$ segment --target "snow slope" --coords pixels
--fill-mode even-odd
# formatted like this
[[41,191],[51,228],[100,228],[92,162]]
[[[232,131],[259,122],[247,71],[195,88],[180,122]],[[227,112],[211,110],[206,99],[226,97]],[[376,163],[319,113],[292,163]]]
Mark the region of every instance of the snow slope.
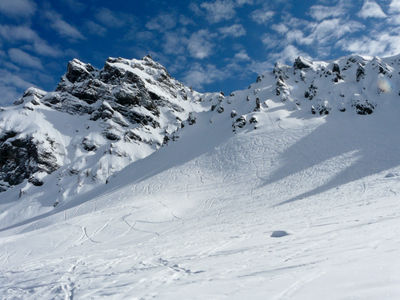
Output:
[[[266,73],[246,91],[237,91],[224,99],[211,110],[199,114],[195,125],[185,127],[177,141],[170,143],[112,176],[107,184],[69,198],[54,208],[44,207],[19,218],[12,218],[23,205],[26,211],[35,200],[23,197],[19,200],[1,198],[0,233],[0,296],[5,299],[127,299],[352,299],[396,299],[400,297],[400,223],[399,202],[400,184],[399,97],[397,93],[400,86],[396,68],[384,75],[371,67],[374,59],[364,59],[365,77],[357,81],[358,62],[341,72],[344,79],[333,81],[336,75],[320,76],[322,68],[331,68],[334,63],[313,63],[307,68],[299,69],[281,66],[275,69],[275,74]],[[304,96],[313,81],[318,93],[310,100]],[[398,62],[398,57],[380,61],[385,67]],[[365,100],[374,106],[370,115],[357,104],[370,107]],[[348,58],[335,62],[343,69]],[[281,75],[285,85],[279,84],[279,70],[285,74]],[[277,231],[283,231],[288,234],[281,236]],[[382,81],[391,83],[384,88]],[[278,95],[276,87],[283,87]]]

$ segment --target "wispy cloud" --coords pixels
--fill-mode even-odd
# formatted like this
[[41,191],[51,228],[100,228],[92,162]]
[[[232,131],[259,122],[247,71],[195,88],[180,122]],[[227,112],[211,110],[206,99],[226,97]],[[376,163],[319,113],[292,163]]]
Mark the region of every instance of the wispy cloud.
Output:
[[277,32],[281,34],[283,34],[287,32],[288,32],[289,28],[284,24],[282,23],[278,23],[280,24],[275,24],[271,25],[271,29],[272,29]]
[[[187,40],[182,33],[176,32],[168,32],[164,34],[163,40],[163,44],[162,44],[164,51],[164,53],[169,54],[183,54],[186,48],[186,46],[188,42]],[[192,41],[193,43],[195,38],[194,37]],[[200,38],[202,37],[197,37]]]
[[200,4],[200,7],[203,8],[206,12],[206,18],[212,23],[217,23],[221,21],[226,20],[232,19],[235,15],[236,13],[235,8],[235,4],[233,1],[227,0],[217,0],[213,2],[204,2]]
[[335,6],[315,5],[311,6],[309,13],[314,20],[320,21],[328,18],[335,17],[343,17],[346,13],[345,4],[341,1],[336,5]]
[[211,64],[208,64],[204,66],[196,63],[187,71],[184,78],[184,82],[188,85],[192,86],[197,89],[202,89],[204,85],[211,83],[217,80],[223,80],[226,75],[223,71],[217,69],[215,65]]
[[[343,49],[352,53],[355,53],[363,55],[380,56],[389,56],[394,55],[400,53],[400,36],[396,33],[385,32],[385,33],[374,34],[370,36],[363,36],[359,38],[346,40],[342,40],[338,43]],[[396,27],[396,31],[398,30]]]
[[62,56],[62,52],[58,49],[49,45],[46,41],[39,37],[37,33],[30,28],[26,26],[18,26],[4,25],[0,25],[0,37],[7,41],[12,43],[23,42],[28,42],[32,44],[32,48],[37,54],[49,56],[54,57]]
[[400,0],[392,0],[389,6],[389,12],[392,13],[400,13]]
[[15,48],[12,48],[8,50],[8,54],[11,60],[15,63],[19,64],[20,66],[24,66],[32,68],[41,69],[43,69],[43,66],[39,58],[33,56],[19,49]]
[[95,14],[95,16],[96,20],[106,26],[112,28],[119,28],[125,25],[132,18],[128,15],[120,12],[114,11],[109,10],[111,9],[105,8],[99,8]]
[[60,0],[64,3],[70,8],[70,10],[76,13],[80,13],[84,11],[85,10],[87,6],[83,3],[77,0]]
[[85,25],[88,30],[90,34],[99,36],[103,36],[106,34],[107,30],[106,28],[93,21],[89,20],[87,21],[86,21]]
[[27,0],[1,0],[0,3],[0,13],[1,13],[9,17],[29,17],[33,15],[35,13],[36,9],[36,5],[33,1]]
[[64,37],[74,40],[81,40],[85,39],[85,38],[79,30],[75,27],[71,25],[64,20],[61,15],[53,11],[47,11],[45,14],[46,18],[50,21],[50,27],[55,30],[58,34]]
[[374,1],[369,0],[365,0],[363,5],[359,13],[358,12],[358,16],[365,19],[368,18],[385,18],[387,17],[380,6]]
[[252,0],[236,0],[236,4],[239,6],[245,5],[246,4],[251,5],[255,2]]
[[279,39],[274,36],[270,34],[264,34],[261,38],[261,40],[264,45],[267,49],[271,49],[277,47],[279,43],[280,39]]
[[251,60],[247,52],[245,51],[247,50],[242,50],[238,52],[234,55],[234,60],[246,61],[250,61]]
[[246,31],[242,24],[234,24],[234,25],[222,27],[217,30],[221,33],[222,37],[237,37],[244,36],[246,33]]
[[271,57],[275,60],[273,61],[278,61],[284,63],[289,63],[293,62],[296,57],[301,56],[308,58],[310,58],[310,56],[305,52],[299,49],[293,45],[287,45],[281,52],[277,53],[276,53]]
[[251,16],[254,21],[259,24],[264,24],[271,20],[275,14],[273,11],[266,9],[259,9],[252,12]]
[[146,28],[150,30],[156,30],[162,32],[164,32],[173,29],[176,25],[177,21],[175,16],[171,14],[161,14],[156,17],[151,19],[151,20],[146,23]]
[[207,30],[202,29],[196,32],[191,35],[188,41],[188,49],[191,56],[198,59],[203,59],[209,56],[212,52],[214,45],[211,40],[211,39],[213,35]]
[[16,100],[20,95],[19,91],[35,85],[25,80],[13,72],[7,71],[9,70],[0,69],[0,88],[1,94],[0,101],[0,105],[5,105],[10,103]]
[[328,19],[321,22],[313,25],[311,34],[307,38],[311,43],[318,44],[332,44],[346,34],[356,32],[364,28],[364,25],[358,22],[354,21],[349,21],[341,19],[336,18],[334,19]]

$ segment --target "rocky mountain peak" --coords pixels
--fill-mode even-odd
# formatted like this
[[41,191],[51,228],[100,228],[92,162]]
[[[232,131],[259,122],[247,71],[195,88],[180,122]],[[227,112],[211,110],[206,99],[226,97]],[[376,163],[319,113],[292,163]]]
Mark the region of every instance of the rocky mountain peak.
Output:
[[195,114],[210,109],[212,97],[217,98],[216,94],[203,95],[192,90],[171,77],[165,68],[148,56],[140,60],[108,57],[102,69],[98,69],[75,58],[68,63],[66,72],[62,77],[54,92],[47,92],[31,87],[15,102],[16,106],[8,108],[0,115],[0,183],[3,190],[23,182],[27,179],[39,186],[44,175],[57,171],[62,177],[77,176],[81,184],[71,189],[77,191],[84,182],[105,182],[109,176],[135,160],[148,155],[172,139],[178,138],[176,132],[186,124],[195,124]]

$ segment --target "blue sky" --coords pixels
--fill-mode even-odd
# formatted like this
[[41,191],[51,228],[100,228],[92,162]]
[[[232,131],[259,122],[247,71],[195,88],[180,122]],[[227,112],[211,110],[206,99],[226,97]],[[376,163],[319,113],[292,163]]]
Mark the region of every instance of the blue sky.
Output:
[[200,91],[223,91],[227,93],[235,89],[242,89],[255,80],[257,74],[270,69],[276,61],[290,64],[297,55],[319,60],[333,59],[352,53],[374,56],[388,56],[400,53],[400,0],[383,0],[379,1],[365,0],[348,1],[340,0],[292,1],[226,0],[180,1],[72,0],[43,1],[23,0],[0,0],[0,105],[12,103],[28,86],[35,86],[49,91],[54,89],[59,79],[66,69],[67,62],[76,57],[101,69],[107,57],[140,58],[149,53],[167,68],[174,77]]

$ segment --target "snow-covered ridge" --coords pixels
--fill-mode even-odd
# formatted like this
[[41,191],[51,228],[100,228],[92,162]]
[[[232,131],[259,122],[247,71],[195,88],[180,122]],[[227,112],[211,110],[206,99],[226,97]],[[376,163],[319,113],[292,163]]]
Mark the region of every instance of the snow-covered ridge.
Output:
[[362,115],[370,115],[383,104],[396,105],[400,95],[400,55],[388,58],[366,57],[352,55],[334,61],[326,62],[319,61],[313,62],[301,57],[297,58],[292,66],[284,65],[277,63],[272,71],[265,72],[258,77],[255,83],[251,84],[247,90],[236,91],[219,104],[218,110],[223,111],[229,108],[233,121],[233,128],[242,128],[249,124],[257,124],[257,115],[278,106],[284,108],[302,118],[313,115],[322,116],[334,113],[346,113]]
[[47,93],[35,88],[29,88],[13,107],[3,108],[0,114],[0,192],[24,182],[19,188],[19,196],[44,183],[47,175],[57,170],[50,181],[57,185],[59,196],[53,201],[58,202],[74,194],[89,190],[99,183],[106,183],[109,177],[129,164],[154,152],[164,144],[179,137],[178,131],[188,124],[195,124],[196,114],[209,113],[210,123],[222,118],[232,126],[232,131],[255,129],[262,125],[258,121],[262,115],[281,108],[295,118],[321,117],[334,113],[361,115],[371,114],[383,104],[398,101],[400,86],[400,56],[381,59],[352,55],[330,62],[314,62],[298,56],[292,66],[276,64],[273,70],[262,73],[248,89],[234,92],[227,96],[219,93],[203,94],[194,91],[172,78],[164,67],[147,56],[141,60],[117,58],[108,58],[101,71],[74,58],[68,65],[67,72],[62,78],[55,91]]
[[0,191],[5,191],[11,186],[22,184],[27,178],[28,182],[19,188],[21,196],[34,186],[44,185],[46,175],[58,170],[57,183],[61,199],[54,199],[55,203],[82,189],[89,189],[91,185],[106,182],[107,178],[127,165],[150,154],[172,139],[177,139],[176,132],[187,124],[193,124],[197,113],[211,109],[211,101],[218,94],[200,94],[185,86],[171,77],[163,66],[146,56],[141,60],[117,58],[108,58],[101,71],[76,59],[68,63],[67,73],[63,76],[55,91],[47,93],[35,88],[29,88],[13,107],[3,108],[0,114]]

